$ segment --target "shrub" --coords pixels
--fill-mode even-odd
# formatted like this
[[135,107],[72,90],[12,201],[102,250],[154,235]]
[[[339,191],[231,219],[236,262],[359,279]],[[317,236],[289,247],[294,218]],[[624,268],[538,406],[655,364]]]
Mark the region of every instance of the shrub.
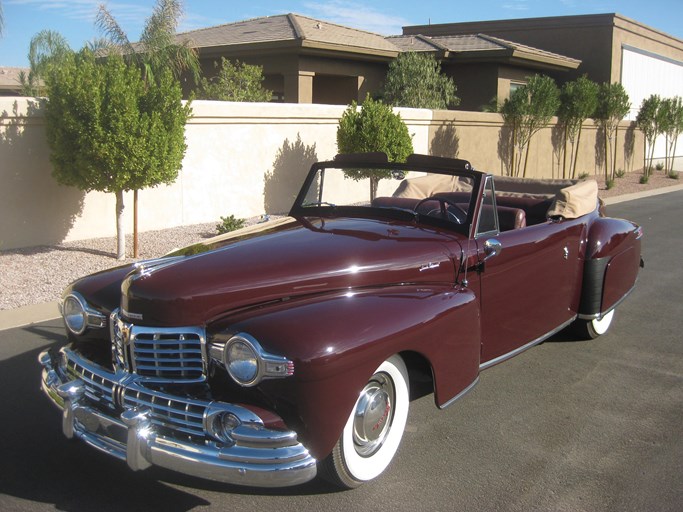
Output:
[[218,234],[222,234],[237,230],[244,227],[246,220],[242,219],[235,218],[234,215],[231,215],[226,217],[220,217],[221,221],[216,225],[216,229]]
[[265,79],[262,66],[245,64],[238,61],[234,63],[221,56],[221,64],[213,63],[217,69],[217,75],[209,79],[202,78],[197,94],[198,99],[243,102],[269,102],[273,93],[263,87],[262,83]]
[[606,189],[609,190],[615,187],[615,180],[611,179],[608,179],[606,182]]
[[[408,156],[413,153],[412,138],[406,125],[398,114],[393,112],[392,107],[379,101],[374,101],[368,94],[359,111],[356,102],[352,102],[343,114],[339,122],[337,133],[337,146],[340,153],[384,152],[390,162],[405,162]],[[346,169],[345,176],[357,181],[369,178],[371,183],[370,198],[374,199],[379,181],[392,175],[387,169],[384,173],[364,169]]]
[[578,178],[579,180],[583,180],[587,179],[590,175],[591,174],[585,172],[580,174],[579,174]]
[[390,105],[415,108],[444,109],[458,105],[460,101],[456,94],[456,87],[453,79],[443,74],[439,63],[433,55],[414,52],[407,52],[399,55],[395,60],[390,63],[384,86],[384,98]]
[[622,169],[618,169],[615,174],[615,177],[618,178],[622,178],[625,176],[626,172]]
[[666,175],[671,179],[679,179],[679,173],[676,171],[672,170]]
[[640,175],[639,183],[642,184],[647,184],[649,181],[649,175],[642,175],[641,177]]
[[661,171],[665,168],[664,167],[663,163],[660,162],[656,164],[655,169],[659,171]]

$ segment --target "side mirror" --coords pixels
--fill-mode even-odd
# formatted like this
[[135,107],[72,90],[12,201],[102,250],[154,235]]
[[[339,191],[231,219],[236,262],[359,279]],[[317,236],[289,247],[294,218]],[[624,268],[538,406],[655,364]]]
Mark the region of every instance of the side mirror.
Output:
[[496,238],[491,238],[486,241],[484,245],[484,251],[485,255],[484,260],[485,261],[500,254],[502,250],[502,244]]

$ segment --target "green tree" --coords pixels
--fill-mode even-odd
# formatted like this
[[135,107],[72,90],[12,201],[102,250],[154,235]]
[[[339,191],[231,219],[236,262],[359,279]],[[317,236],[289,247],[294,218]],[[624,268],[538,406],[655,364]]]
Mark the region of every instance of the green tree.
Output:
[[500,108],[505,122],[511,126],[511,151],[510,174],[514,176],[519,176],[526,177],[530,144],[533,135],[546,126],[559,107],[560,103],[558,87],[550,77],[538,75],[529,78],[527,84],[515,90]]
[[153,78],[156,73],[169,69],[175,78],[180,79],[184,73],[189,71],[194,79],[198,79],[200,73],[199,58],[189,39],[179,40],[176,32],[179,21],[183,13],[182,2],[178,0],[157,0],[153,9],[152,15],[146,20],[139,42],[131,43],[128,37],[116,20],[104,5],[100,5],[96,19],[96,25],[105,35],[109,52],[122,54],[126,59],[136,63],[142,67],[145,82]]
[[[352,102],[342,115],[337,131],[337,140],[338,152],[343,153],[381,152],[386,154],[389,160],[393,162],[404,162],[413,151],[412,139],[407,127],[398,113],[394,113],[391,107],[379,101],[375,101],[368,95],[359,110],[356,102]],[[345,173],[347,177],[357,181],[370,178],[370,196],[371,200],[375,198],[379,181],[391,177],[391,173],[387,171],[382,172],[366,169],[347,169]]]
[[637,125],[644,135],[645,148],[644,155],[644,166],[643,173],[647,178],[652,170],[656,138],[661,134],[661,129],[659,123],[661,116],[659,112],[662,100],[658,95],[653,94],[642,101],[636,120]]
[[384,100],[392,106],[434,109],[445,109],[456,106],[460,103],[460,99],[456,96],[456,86],[453,79],[441,73],[440,64],[433,55],[413,52],[407,52],[399,55],[395,60],[390,63],[384,88]]
[[[96,24],[107,38],[102,42],[109,53],[118,53],[130,62],[136,63],[142,70],[142,76],[145,84],[153,83],[155,75],[169,71],[180,81],[184,73],[189,72],[196,83],[200,74],[200,67],[197,52],[188,39],[179,40],[176,31],[180,19],[183,13],[182,2],[178,0],[157,0],[151,16],[146,20],[139,42],[133,45],[119,24],[104,5],[100,5],[96,19]],[[138,190],[134,189],[134,257],[138,257]]]
[[665,173],[672,173],[677,142],[679,136],[683,130],[683,100],[678,96],[670,98],[666,98],[661,101],[659,112],[659,125],[662,133],[666,135],[665,150]]
[[152,87],[143,82],[139,69],[115,55],[97,61],[92,51],[84,49],[65,58],[60,65],[51,69],[47,77],[49,97],[46,103],[46,129],[53,167],[53,175],[60,184],[77,187],[82,190],[112,193],[116,195],[117,258],[125,258],[125,235],[122,222],[124,191],[171,183],[177,178],[186,147],[184,140],[184,125],[190,113],[189,105],[183,105],[181,87],[168,70],[159,72]]
[[25,96],[41,96],[47,93],[44,82],[45,78],[52,67],[57,66],[69,55],[73,53],[65,37],[56,31],[48,30],[42,30],[32,37],[29,47],[28,59],[30,66],[28,74],[22,71],[19,76],[22,94]]
[[[590,80],[584,75],[576,80],[565,83],[560,91],[560,106],[558,112],[558,118],[564,129],[563,170],[563,177],[575,178],[579,151],[581,134],[584,121],[593,115],[597,106],[598,84]],[[572,144],[568,149],[568,142]],[[566,161],[569,156],[569,162]]]
[[221,63],[213,63],[218,69],[217,75],[208,79],[202,77],[197,94],[198,99],[244,102],[268,102],[272,97],[272,92],[262,87],[264,79],[262,66],[250,65],[238,61],[234,64],[222,56]]
[[[605,177],[606,181],[610,181],[614,179],[616,168],[617,142],[619,124],[628,113],[630,109],[630,103],[628,95],[623,86],[619,83],[604,83],[599,86],[598,101],[595,116],[599,124],[603,128],[604,134],[605,160]],[[612,165],[609,165],[609,159],[611,155]]]

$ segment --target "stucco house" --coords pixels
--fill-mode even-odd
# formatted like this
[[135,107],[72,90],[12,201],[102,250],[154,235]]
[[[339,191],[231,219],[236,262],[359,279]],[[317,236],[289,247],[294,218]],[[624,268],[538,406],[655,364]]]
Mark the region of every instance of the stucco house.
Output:
[[441,62],[444,72],[455,78],[461,103],[459,109],[478,110],[495,96],[507,97],[511,87],[524,82],[525,77],[538,73],[567,73],[580,66],[580,60],[481,33],[453,36],[399,35],[389,37],[295,14],[284,14],[237,22],[193,31],[178,35],[197,48],[204,73],[214,73],[214,63],[222,57],[262,66],[266,80],[264,86],[274,92],[274,100],[295,103],[347,104],[354,100],[362,100],[367,93],[375,93],[380,90],[390,62],[402,52],[412,51],[433,53]]

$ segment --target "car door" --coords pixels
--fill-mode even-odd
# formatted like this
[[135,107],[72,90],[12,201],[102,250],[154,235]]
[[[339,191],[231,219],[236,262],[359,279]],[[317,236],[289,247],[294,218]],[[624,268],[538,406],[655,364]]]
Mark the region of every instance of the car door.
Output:
[[[583,223],[579,221],[548,222],[500,233],[496,218],[495,225],[480,222],[476,239],[481,261],[491,254],[482,264],[480,284],[482,318],[482,347],[481,364],[485,367],[502,360],[528,345],[538,341],[572,320],[575,314],[578,300],[577,287],[580,277],[581,262],[579,252]],[[495,192],[491,178],[486,185],[482,213],[486,204],[491,205],[495,213]]]

